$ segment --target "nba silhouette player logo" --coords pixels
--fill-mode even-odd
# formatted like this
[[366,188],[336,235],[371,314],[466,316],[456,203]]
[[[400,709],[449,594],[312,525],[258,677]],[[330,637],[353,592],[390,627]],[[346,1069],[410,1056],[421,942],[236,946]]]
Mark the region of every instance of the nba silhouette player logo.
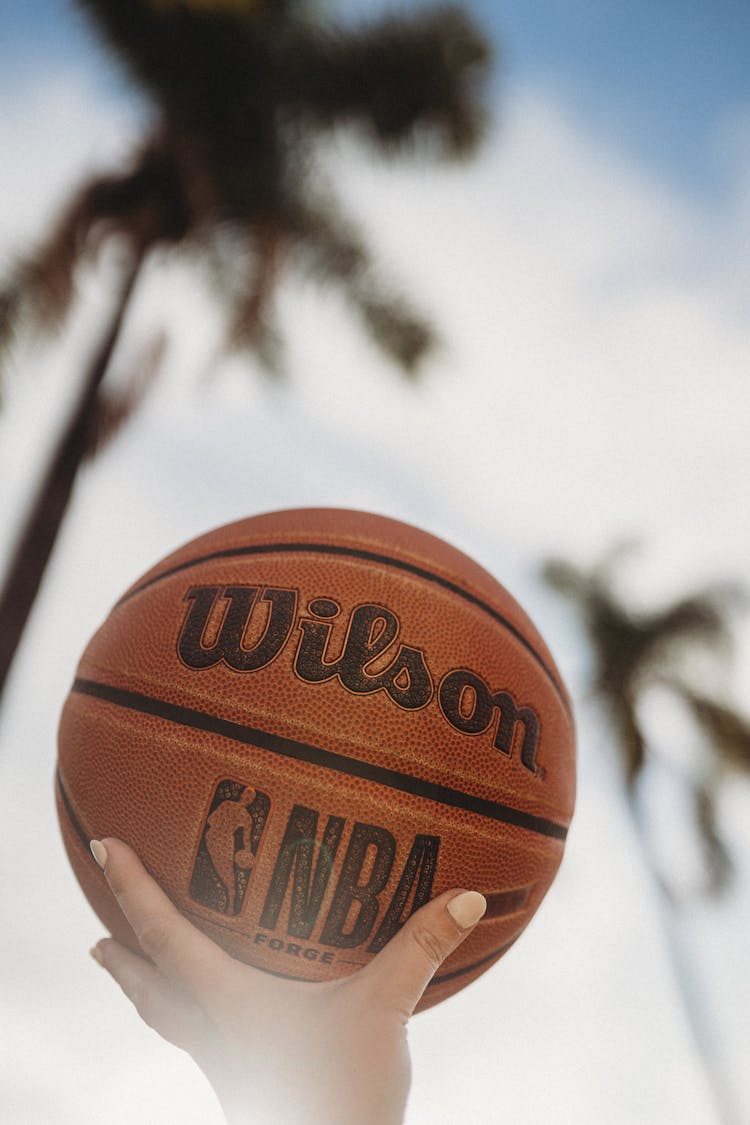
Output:
[[252,873],[254,862],[266,823],[271,802],[268,795],[248,785],[231,779],[224,779],[217,785],[203,828],[190,883],[190,896],[195,902],[225,915],[236,916],[241,912]]

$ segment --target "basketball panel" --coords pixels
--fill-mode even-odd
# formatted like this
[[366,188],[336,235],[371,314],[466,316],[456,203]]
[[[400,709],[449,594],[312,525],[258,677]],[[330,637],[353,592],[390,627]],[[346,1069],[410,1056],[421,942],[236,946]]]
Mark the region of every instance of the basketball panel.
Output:
[[[62,742],[78,747],[74,762],[60,761],[61,784],[66,795],[67,844],[79,879],[103,922],[110,927],[116,919],[107,886],[85,848],[85,837],[114,835],[128,840],[147,859],[150,871],[187,916],[234,955],[278,974],[316,981],[352,971],[372,956],[414,906],[420,885],[424,900],[456,885],[481,889],[491,903],[488,915],[445,967],[452,975],[443,990],[456,991],[481,964],[516,938],[537,908],[559,865],[563,842],[534,836],[518,826],[490,823],[464,810],[445,808],[410,795],[389,793],[373,783],[339,776],[332,779],[311,768],[291,782],[288,769],[264,750],[240,751],[216,737],[207,738],[158,724],[152,716],[121,715],[115,707],[86,699],[69,700],[63,717]],[[233,870],[232,857],[251,846],[252,817],[263,794],[272,794],[262,823],[249,875]],[[206,847],[207,826],[219,809],[226,823],[216,825],[214,848]],[[375,912],[367,925],[356,921],[363,910]],[[284,849],[298,849],[291,862],[284,864]],[[190,770],[179,769],[182,760],[190,761]],[[130,779],[125,793],[121,789],[123,776]],[[326,845],[333,856],[326,867]],[[223,837],[223,853],[215,846]]]

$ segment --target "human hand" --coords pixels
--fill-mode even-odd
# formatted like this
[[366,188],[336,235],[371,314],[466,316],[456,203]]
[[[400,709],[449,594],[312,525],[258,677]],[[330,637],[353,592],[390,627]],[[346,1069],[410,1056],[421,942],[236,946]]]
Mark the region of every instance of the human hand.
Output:
[[183,917],[126,844],[114,839],[92,842],[92,851],[144,952],[143,958],[108,937],[96,945],[91,953],[115,979],[148,1025],[192,1056],[211,1082],[231,1125],[270,1122],[291,1125],[394,1125],[402,1122],[411,1078],[406,1025],[433,974],[468,934],[487,908],[484,898],[476,892],[447,891],[417,911],[372,962],[348,977],[320,984],[281,980],[233,959]]

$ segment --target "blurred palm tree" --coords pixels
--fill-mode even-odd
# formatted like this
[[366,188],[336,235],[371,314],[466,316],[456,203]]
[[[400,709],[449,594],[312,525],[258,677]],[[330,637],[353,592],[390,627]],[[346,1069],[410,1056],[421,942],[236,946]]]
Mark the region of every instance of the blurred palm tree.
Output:
[[381,281],[361,232],[348,218],[315,160],[322,138],[342,127],[359,131],[382,156],[415,151],[446,160],[467,157],[480,142],[486,121],[479,84],[486,73],[490,55],[486,40],[460,8],[439,8],[407,16],[387,15],[359,29],[326,23],[318,5],[295,0],[81,0],[81,4],[131,77],[152,103],[152,121],[127,168],[92,179],[73,197],[37,254],[20,261],[0,293],[0,350],[26,327],[57,329],[76,300],[76,271],[111,243],[125,253],[111,320],[81,384],[78,403],[61,436],[0,591],[0,694],[51,553],[80,466],[132,413],[150,383],[142,376],[116,400],[103,384],[143,264],[158,249],[179,247],[192,252],[226,308],[228,345],[249,345],[269,371],[279,368],[279,335],[273,319],[273,297],[281,271],[293,267],[320,283],[337,285],[370,337],[405,374],[413,377],[437,338],[430,324]]
[[[618,589],[618,571],[625,549],[619,546],[588,571],[561,560],[548,560],[542,571],[545,582],[574,605],[586,634],[592,662],[590,684],[592,699],[601,707],[622,773],[628,803],[647,867],[660,893],[665,938],[694,1038],[713,1092],[719,1117],[727,1125],[738,1125],[744,1118],[735,1106],[730,1083],[710,1029],[712,1006],[701,997],[680,925],[680,909],[695,892],[716,895],[727,889],[734,871],[731,851],[720,822],[719,803],[726,781],[739,772],[750,775],[750,720],[705,684],[724,682],[736,613],[747,599],[737,585],[716,584],[655,609],[636,608]],[[701,875],[688,881],[665,857],[665,824],[649,816],[649,783],[667,775],[676,786],[681,802],[690,812],[690,822],[702,856]],[[667,834],[674,828],[674,806],[666,827]]]
[[[731,651],[732,627],[737,609],[746,601],[737,585],[723,584],[705,588],[661,608],[649,610],[632,608],[617,590],[617,569],[624,551],[618,547],[588,572],[560,560],[547,561],[542,572],[547,583],[576,606],[585,629],[593,661],[591,688],[593,697],[605,711],[622,771],[628,798],[635,810],[649,768],[661,762],[686,790],[704,857],[704,889],[714,894],[726,888],[732,869],[729,850],[717,826],[717,804],[724,780],[736,770],[750,773],[750,723],[728,703],[715,698],[702,685],[706,675],[705,657],[724,661]],[[673,747],[665,758],[664,736],[648,722],[646,703],[657,693],[679,702],[697,726],[705,752],[697,762],[690,751],[681,763]],[[659,882],[672,898],[677,892],[668,872],[659,871]]]

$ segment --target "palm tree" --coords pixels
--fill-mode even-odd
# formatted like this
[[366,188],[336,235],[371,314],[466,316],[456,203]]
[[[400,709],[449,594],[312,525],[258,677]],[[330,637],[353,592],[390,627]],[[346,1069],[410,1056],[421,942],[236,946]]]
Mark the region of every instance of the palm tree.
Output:
[[[81,384],[77,406],[62,434],[10,564],[0,596],[0,694],[51,553],[81,464],[97,443],[103,417],[112,417],[103,383],[144,263],[159,249],[184,249],[208,271],[227,311],[227,343],[249,346],[270,371],[279,366],[279,335],[273,321],[273,294],[283,269],[301,270],[321,284],[336,284],[372,339],[405,374],[413,377],[437,338],[430,324],[379,280],[362,233],[346,215],[321,171],[317,155],[322,137],[344,127],[361,132],[381,155],[393,156],[411,149],[449,160],[469,156],[483,136],[485,116],[478,86],[490,60],[487,42],[460,8],[443,8],[407,17],[390,15],[359,29],[334,26],[298,0],[80,0],[106,42],[152,104],[152,121],[126,168],[92,179],[74,196],[37,254],[20,261],[0,293],[0,349],[27,327],[56,329],[75,302],[75,272],[106,244],[115,243],[126,251],[112,318]],[[122,422],[141,396],[132,390],[114,412]]]
[[[628,804],[648,869],[658,889],[664,933],[686,1013],[722,1122],[733,1125],[742,1121],[710,1029],[710,1005],[702,998],[689,962],[689,949],[681,928],[682,910],[691,893],[678,871],[667,869],[661,856],[659,830],[647,815],[649,782],[660,771],[669,775],[686,798],[703,858],[703,874],[691,891],[716,895],[726,890],[733,874],[731,853],[719,823],[718,802],[726,781],[738,771],[750,774],[750,722],[730,704],[704,686],[711,671],[715,681],[731,650],[733,613],[745,599],[738,586],[723,584],[703,589],[657,609],[635,609],[617,590],[617,567],[624,551],[618,547],[589,571],[560,560],[549,560],[541,571],[546,582],[575,606],[583,625],[593,662],[590,687],[593,700],[600,706],[621,768]],[[656,726],[647,704],[656,695],[680,708],[698,736],[704,752],[696,757],[693,744],[688,750],[679,735],[669,740],[669,727]]]

